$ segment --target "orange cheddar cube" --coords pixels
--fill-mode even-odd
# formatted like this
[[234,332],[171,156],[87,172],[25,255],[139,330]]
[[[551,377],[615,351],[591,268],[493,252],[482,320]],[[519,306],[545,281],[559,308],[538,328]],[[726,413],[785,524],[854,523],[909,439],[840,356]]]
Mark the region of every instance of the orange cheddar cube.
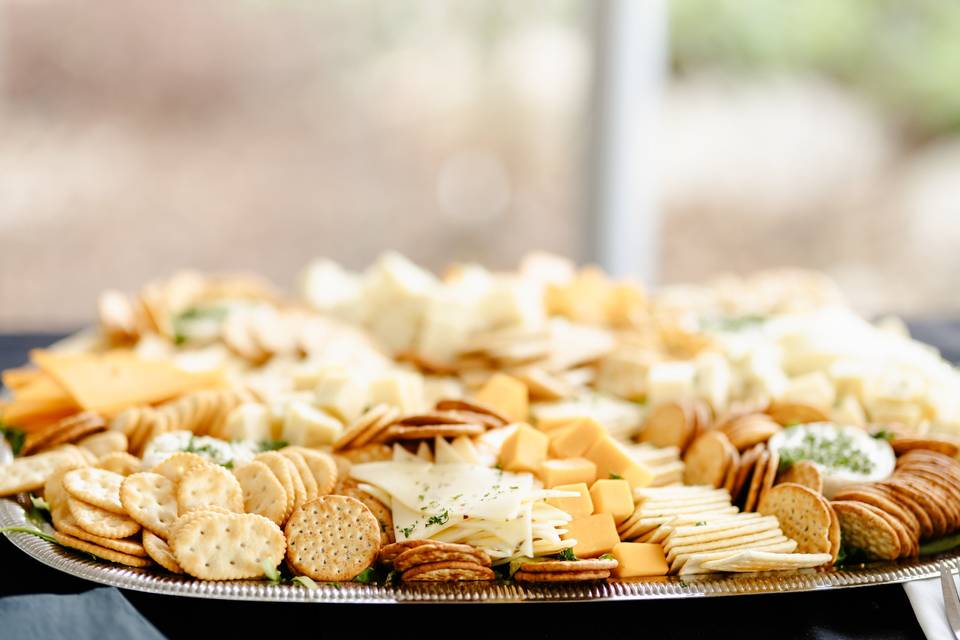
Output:
[[558,485],[565,485],[579,483],[593,483],[596,478],[596,464],[584,458],[568,458],[555,460],[547,460],[542,463],[537,476],[542,480],[546,488],[552,488]]
[[566,512],[575,519],[589,516],[593,514],[594,508],[592,500],[586,483],[579,483],[563,485],[558,485],[552,488],[557,490],[568,491],[576,491],[579,495],[575,497],[570,497],[548,498],[547,503]]
[[608,436],[604,436],[593,444],[583,456],[597,464],[597,478],[625,479],[632,488],[645,487],[650,485],[653,479],[653,474],[647,467],[633,459],[625,447]]
[[566,416],[565,417],[555,418],[537,418],[536,423],[537,428],[547,433],[566,426],[572,425],[580,420],[580,418],[573,418]]
[[629,483],[622,479],[597,479],[590,488],[590,493],[596,513],[609,513],[613,515],[615,522],[619,524],[633,514],[635,508],[632,489]]
[[521,422],[528,420],[529,408],[529,391],[525,384],[519,380],[506,374],[498,373],[491,377],[475,395],[476,400],[493,408],[502,413],[512,421]]
[[566,426],[560,427],[549,432],[550,438],[550,452],[552,456],[559,458],[582,457],[595,443],[606,435],[606,429],[592,418],[582,418]]
[[610,552],[620,541],[616,526],[612,514],[606,513],[601,513],[574,519],[566,525],[568,532],[563,535],[563,539],[575,539],[576,543],[572,550],[577,558],[592,558]]
[[663,576],[668,573],[668,569],[663,548],[660,544],[652,543],[636,543],[620,542],[613,547],[611,553],[618,562],[618,566],[613,572],[614,577],[621,578],[627,578],[651,576]]
[[547,435],[526,424],[520,424],[514,433],[509,436],[504,442],[499,457],[499,463],[502,468],[509,471],[524,471],[536,473],[547,457],[548,441]]

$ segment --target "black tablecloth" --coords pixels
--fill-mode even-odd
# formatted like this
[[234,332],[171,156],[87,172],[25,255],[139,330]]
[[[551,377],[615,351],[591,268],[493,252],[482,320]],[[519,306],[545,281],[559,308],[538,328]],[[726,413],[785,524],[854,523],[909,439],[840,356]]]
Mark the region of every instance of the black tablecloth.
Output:
[[[122,595],[151,623],[168,637],[184,637],[211,627],[221,639],[237,632],[245,636],[265,625],[286,636],[333,634],[335,629],[362,637],[441,637],[472,633],[543,638],[585,634],[591,640],[596,637],[711,638],[924,638],[901,586],[891,585],[807,593],[639,602],[537,603],[524,606],[491,604],[406,606],[254,603],[201,600],[123,591]],[[0,598],[31,594],[77,594],[99,587],[95,584],[69,576],[31,559],[0,535]],[[24,363],[28,349],[48,344],[60,336],[45,334],[0,335],[0,369]],[[919,336],[936,336],[937,343],[952,360],[960,356],[960,327],[940,323],[912,326]],[[65,639],[106,638],[96,630],[104,616],[89,616],[85,625],[76,621],[82,614],[61,612]],[[21,636],[0,617],[0,639]],[[144,625],[141,635],[149,635],[150,627]],[[78,609],[89,604],[77,602]]]

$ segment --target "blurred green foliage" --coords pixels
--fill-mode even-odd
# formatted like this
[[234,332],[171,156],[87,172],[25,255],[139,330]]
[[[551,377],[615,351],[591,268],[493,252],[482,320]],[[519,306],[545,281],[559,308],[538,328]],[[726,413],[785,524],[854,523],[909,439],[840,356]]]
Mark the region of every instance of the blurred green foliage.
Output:
[[820,72],[860,91],[921,138],[960,130],[960,2],[951,0],[674,0],[670,1],[672,56],[675,71],[680,74],[692,69],[717,68],[746,72],[787,69]]

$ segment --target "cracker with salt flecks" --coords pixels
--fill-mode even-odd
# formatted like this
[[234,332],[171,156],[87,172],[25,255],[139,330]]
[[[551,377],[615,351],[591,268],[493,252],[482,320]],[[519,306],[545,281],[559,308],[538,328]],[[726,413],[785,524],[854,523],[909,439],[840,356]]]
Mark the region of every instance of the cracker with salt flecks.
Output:
[[72,516],[68,514],[65,518],[61,519],[57,524],[55,528],[70,536],[95,544],[108,549],[135,556],[145,556],[147,555],[142,544],[135,539],[119,539],[107,538],[90,533],[77,526]]
[[381,537],[382,544],[389,544],[395,542],[394,523],[392,515],[392,510],[374,496],[355,487],[346,487],[337,495],[346,495],[357,499],[364,503],[371,511],[380,523]]
[[228,514],[208,513],[189,521],[178,529],[168,544],[177,562],[186,573],[203,580],[229,580],[262,577],[265,573],[266,567],[275,568],[282,562],[285,549],[284,534],[276,524],[260,515],[235,513]]
[[443,424],[412,426],[393,425],[385,429],[381,435],[377,437],[377,441],[387,443],[396,441],[415,440],[428,440],[436,437],[453,438],[461,436],[475,436],[483,434],[487,429],[481,424],[473,423],[461,424]]
[[83,466],[82,464],[75,462],[70,462],[58,468],[52,473],[48,477],[43,486],[43,495],[50,508],[51,520],[56,528],[59,522],[68,518],[72,518],[67,501],[68,495],[62,485],[62,479],[65,474],[71,470]]
[[166,477],[176,485],[185,473],[192,468],[212,464],[206,459],[196,453],[188,452],[177,452],[156,465],[150,470]]
[[288,504],[285,491],[281,483],[265,463],[253,461],[234,469],[234,473],[243,491],[244,511],[248,513],[256,513],[269,519],[278,525],[282,525],[290,513],[287,509]]
[[830,539],[831,516],[828,504],[823,501],[818,493],[802,485],[791,483],[782,483],[771,488],[759,502],[757,510],[764,515],[772,515],[776,517],[784,534],[797,541],[799,553],[829,553],[831,548]]
[[63,486],[68,493],[78,499],[114,513],[126,514],[119,496],[120,486],[124,479],[123,475],[94,467],[86,467],[73,470],[63,476]]
[[734,572],[750,572],[792,570],[820,567],[831,562],[831,556],[827,553],[776,553],[767,551],[751,550],[746,550],[722,559],[707,561],[703,563],[704,567],[715,571]]
[[105,548],[95,544],[81,540],[60,531],[54,531],[54,537],[59,544],[63,546],[94,555],[104,560],[132,567],[143,568],[151,565],[151,561],[149,559],[120,552]]
[[409,539],[407,540],[399,541],[384,545],[380,550],[379,555],[380,562],[387,565],[391,565],[395,559],[397,557],[404,552],[415,547],[432,543],[434,541],[426,539]]
[[870,559],[894,560],[901,554],[901,547],[898,535],[890,525],[880,516],[874,513],[863,504],[855,501],[832,501],[831,505],[839,518],[844,543],[864,551]]
[[293,481],[293,476],[297,475],[297,471],[292,462],[287,459],[275,451],[269,451],[258,454],[254,457],[254,461],[260,462],[269,467],[271,471],[283,487],[286,495],[286,503],[284,509],[286,520],[295,507],[299,506],[297,489]]
[[166,541],[162,538],[152,533],[148,530],[144,530],[143,535],[143,547],[147,555],[156,563],[171,573],[182,574],[183,570],[176,560]]
[[[316,580],[331,581],[350,580],[369,566],[376,560],[381,544],[379,523],[367,507],[356,499],[344,496],[323,496],[304,504],[295,511],[286,524],[287,550],[287,559],[295,570]],[[338,549],[338,554],[330,554],[329,549]]]
[[837,500],[851,500],[865,503],[874,506],[891,515],[902,523],[908,530],[913,538],[919,539],[921,532],[920,524],[913,512],[904,507],[878,488],[871,485],[860,487],[852,487],[839,492],[833,498]]
[[243,491],[237,480],[230,471],[218,465],[195,466],[186,471],[177,486],[176,491],[178,513],[185,513],[212,505],[220,506],[235,512],[243,513]]
[[336,485],[338,480],[338,467],[332,456],[323,452],[302,447],[290,447],[302,456],[313,476],[317,486],[317,491],[318,495],[327,495],[331,493]]
[[142,464],[142,460],[126,452],[114,452],[103,455],[93,464],[98,468],[117,473],[124,476],[128,476],[141,470]]
[[26,457],[16,458],[12,462],[0,465],[0,497],[8,496],[25,491],[35,491],[43,486],[47,478],[59,467],[64,464],[77,463],[78,459],[72,451],[59,450]]
[[211,513],[222,514],[231,514],[235,512],[219,506],[213,506],[211,505],[198,510],[192,511],[185,514],[181,514],[174,523],[170,526],[168,540],[173,538],[181,527],[198,518]]
[[776,481],[798,484],[809,488],[819,494],[823,494],[823,476],[822,472],[817,464],[808,460],[801,460],[794,463],[783,472]]
[[128,441],[126,437],[122,432],[116,431],[105,431],[88,436],[77,443],[80,447],[92,452],[98,458],[110,453],[127,451]]
[[127,538],[137,533],[141,528],[137,522],[125,515],[117,514],[79,500],[68,494],[66,500],[70,512],[79,527],[91,533],[105,537],[118,539]]
[[583,571],[544,572],[540,573],[523,571],[516,572],[513,577],[517,582],[542,583],[554,583],[581,582],[605,580],[611,576],[610,570],[590,571],[585,570]]
[[733,484],[730,490],[731,500],[738,503],[741,494],[748,481],[761,454],[765,449],[765,444],[759,444],[744,452],[741,457]]
[[883,482],[875,483],[871,486],[911,513],[917,521],[920,531],[919,539],[926,539],[932,537],[934,528],[932,520],[928,512],[917,502],[908,495],[897,491],[891,486]]
[[304,458],[299,452],[284,448],[279,452],[293,463],[304,489],[304,502],[319,497],[317,483]]
[[419,565],[405,571],[401,575],[401,580],[405,582],[440,582],[463,581],[486,581],[495,579],[495,575],[491,569],[475,562],[438,562]]
[[168,537],[170,528],[177,519],[179,514],[176,491],[176,486],[166,477],[160,474],[149,472],[141,472],[126,477],[121,486],[120,495],[123,506],[128,516],[137,522],[143,527],[164,538]]
[[396,570],[402,572],[419,565],[445,561],[473,562],[486,566],[490,566],[492,561],[488,555],[481,549],[468,545],[435,541],[428,544],[413,547],[401,553],[393,559],[393,565]]
[[[905,526],[891,515],[880,509],[869,504],[863,504],[863,506],[886,521],[893,529],[897,535],[900,543],[900,557],[908,557],[914,555],[914,541],[911,537]],[[917,553],[920,547],[917,543]]]
[[960,446],[954,442],[941,439],[923,438],[897,437],[890,441],[891,446],[899,457],[909,451],[916,450],[928,450],[937,452],[953,458],[960,454]]
[[505,426],[511,422],[511,420],[494,408],[475,400],[459,399],[441,399],[435,405],[436,409],[442,411],[461,411],[484,414],[496,419],[500,424],[499,426]]
[[755,511],[768,466],[770,461],[770,454],[768,450],[764,449],[761,453],[755,464],[749,485],[748,491],[743,506],[743,511]]
[[725,435],[718,431],[708,431],[692,442],[684,455],[684,482],[689,485],[708,485],[714,487],[721,487],[724,483],[727,471],[732,460],[731,451],[732,447]]
[[521,564],[519,570],[530,573],[557,572],[600,571],[611,571],[617,568],[619,562],[614,559],[608,559],[598,558],[596,559],[587,559],[571,561],[557,560],[547,560],[535,562],[528,562]]
[[340,452],[340,455],[349,461],[354,464],[361,464],[371,462],[392,460],[392,449],[389,445],[381,443],[373,443],[361,447],[348,449]]
[[382,429],[386,428],[395,418],[399,417],[399,411],[390,405],[384,404],[377,404],[369,409],[344,430],[343,434],[334,442],[333,447],[335,451],[348,448],[355,448],[367,443],[377,436]]

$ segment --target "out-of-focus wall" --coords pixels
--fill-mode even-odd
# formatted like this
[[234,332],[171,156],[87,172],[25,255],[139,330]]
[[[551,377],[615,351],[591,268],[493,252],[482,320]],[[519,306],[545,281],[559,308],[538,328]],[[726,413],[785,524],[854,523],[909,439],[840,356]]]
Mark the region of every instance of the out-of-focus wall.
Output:
[[[78,326],[92,317],[97,292],[110,286],[129,290],[180,267],[258,270],[286,287],[309,258],[326,255],[359,269],[384,249],[397,249],[432,268],[467,259],[509,268],[529,249],[546,249],[580,258],[582,247],[583,150],[591,58],[589,0],[334,0],[322,2],[101,0],[87,3],[0,1],[0,331]],[[661,271],[664,282],[699,280],[716,273],[795,265],[821,269],[835,277],[858,309],[871,314],[960,315],[955,287],[960,258],[960,4],[814,0],[787,4],[756,0],[671,0],[671,78],[664,91],[656,168],[663,204]]]
[[287,286],[310,258],[324,255],[361,268],[383,250],[393,247],[434,268],[459,258],[510,267],[531,244],[563,253],[577,253],[575,204],[579,199],[580,106],[589,63],[578,3],[550,1],[504,2],[216,2],[106,0],[94,3],[0,3],[0,297],[0,329],[73,326],[92,317],[96,295],[104,287],[132,288],[184,265],[207,269],[254,269]]

